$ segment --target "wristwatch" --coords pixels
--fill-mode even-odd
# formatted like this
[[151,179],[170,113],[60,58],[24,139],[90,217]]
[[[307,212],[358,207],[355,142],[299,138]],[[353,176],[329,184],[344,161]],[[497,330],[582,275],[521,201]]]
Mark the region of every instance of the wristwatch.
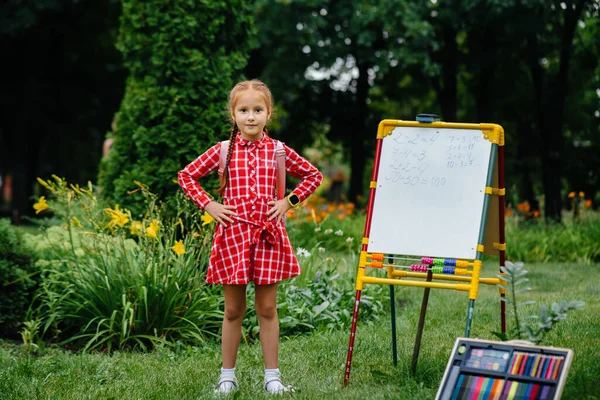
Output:
[[292,193],[286,197],[288,202],[292,208],[296,208],[300,204],[300,200],[298,196],[296,194]]

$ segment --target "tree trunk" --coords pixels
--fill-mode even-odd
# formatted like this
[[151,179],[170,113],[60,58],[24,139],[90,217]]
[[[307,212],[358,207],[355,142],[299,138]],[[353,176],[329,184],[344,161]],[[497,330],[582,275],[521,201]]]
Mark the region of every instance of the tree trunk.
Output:
[[457,121],[457,82],[458,60],[458,49],[456,41],[457,30],[453,27],[445,24],[442,29],[443,41],[443,46],[440,53],[435,57],[441,65],[442,72],[439,80],[434,80],[433,86],[437,93],[438,99],[442,113],[443,120],[451,122]]
[[[529,204],[530,208],[529,212],[524,215],[525,219],[530,219],[536,211],[539,211],[540,207],[533,188],[533,180],[532,173],[534,169],[534,161],[536,157],[535,147],[532,145],[530,124],[525,121],[517,121],[517,128],[517,164],[518,168],[521,172],[518,184],[519,200],[524,200]],[[517,204],[512,205],[516,208]]]
[[364,64],[358,64],[359,74],[354,104],[355,112],[352,118],[353,121],[354,133],[350,138],[350,156],[351,168],[349,192],[349,200],[356,203],[358,196],[363,194],[363,181],[365,170],[366,161],[365,148],[365,142],[368,138],[368,132],[366,128],[366,121],[368,114],[367,98],[369,89],[368,76],[368,65]]
[[576,1],[568,5],[564,12],[564,22],[562,28],[559,68],[555,80],[548,79],[547,98],[544,109],[539,113],[538,126],[545,128],[539,132],[543,134],[543,140],[540,141],[543,150],[542,155],[542,176],[545,198],[545,217],[547,221],[561,222],[562,201],[561,196],[561,180],[562,176],[561,155],[564,145],[563,135],[564,113],[565,103],[568,91],[568,79],[570,63],[572,52],[572,43],[577,23],[582,13],[585,1]]
[[491,91],[493,84],[497,65],[496,60],[496,55],[498,48],[495,32],[500,29],[494,25],[485,25],[483,32],[473,32],[470,34],[475,34],[479,33],[484,40],[479,41],[478,51],[481,68],[478,75],[476,98],[476,110],[477,122],[492,122],[492,100],[494,97]]
[[[44,128],[38,124],[44,118],[39,118],[40,112],[36,109],[46,104],[44,94],[39,94],[42,80],[39,74],[44,72],[39,68],[40,56],[36,50],[40,47],[31,48],[31,43],[39,43],[40,39],[35,37],[35,32],[15,41],[17,57],[21,63],[23,69],[22,76],[28,78],[23,81],[23,85],[14,91],[14,102],[19,106],[14,109],[14,114],[10,116],[12,120],[9,124],[9,134],[12,138],[9,159],[9,165],[12,175],[12,200],[10,206],[11,219],[13,224],[18,225],[23,217],[33,215],[33,204],[31,200],[39,158],[40,137]],[[47,35],[41,45],[49,45],[49,40]],[[38,118],[32,118],[32,110],[36,110]],[[41,60],[48,60],[42,56]]]

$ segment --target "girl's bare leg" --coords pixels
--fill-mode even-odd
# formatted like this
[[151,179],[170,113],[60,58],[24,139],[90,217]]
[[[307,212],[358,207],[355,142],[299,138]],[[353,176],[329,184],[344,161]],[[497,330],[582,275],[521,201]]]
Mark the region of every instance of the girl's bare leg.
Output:
[[222,367],[226,369],[234,368],[241,339],[241,330],[243,318],[246,308],[246,285],[224,285],[225,310],[222,328]]
[[273,283],[272,285],[256,285],[255,289],[255,307],[259,322],[260,332],[260,339],[264,360],[265,369],[273,369],[278,368],[279,325],[276,305],[276,301],[278,285]]

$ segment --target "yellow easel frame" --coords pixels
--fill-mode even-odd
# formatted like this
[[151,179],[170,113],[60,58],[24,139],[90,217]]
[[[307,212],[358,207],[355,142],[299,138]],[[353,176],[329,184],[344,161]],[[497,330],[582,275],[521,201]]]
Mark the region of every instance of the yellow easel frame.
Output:
[[[425,123],[421,122],[385,119],[379,123],[375,156],[364,234],[356,279],[356,296],[344,380],[344,386],[348,385],[355,339],[361,293],[365,284],[389,284],[392,297],[394,285],[399,285],[425,288],[413,360],[413,373],[416,365],[430,288],[447,289],[469,292],[469,301],[465,337],[469,337],[473,315],[474,303],[478,295],[479,284],[497,285],[504,282],[499,278],[484,278],[480,276],[482,254],[498,254],[501,268],[505,263],[504,206],[505,189],[504,184],[504,130],[500,125],[488,123],[476,124],[465,123],[431,122]],[[484,216],[481,221],[479,243],[476,249],[476,259],[471,262],[463,260],[462,276],[432,273],[431,268],[426,272],[398,271],[391,265],[386,265],[388,277],[383,278],[366,275],[366,267],[374,264],[373,259],[384,255],[367,252],[369,235],[381,154],[383,138],[391,134],[395,128],[400,126],[405,127],[478,130],[483,132],[484,138],[492,143],[492,147],[484,199]],[[493,196],[497,202],[491,206],[498,209],[498,235],[496,240],[485,231]],[[501,300],[501,330],[505,333],[505,304]],[[394,364],[395,360],[395,317],[392,316],[394,343]],[[432,282],[433,279],[451,281],[460,283],[448,283]],[[397,278],[418,278],[426,280],[403,280]],[[505,292],[500,288],[500,295],[504,296]],[[487,250],[484,245],[489,243]]]

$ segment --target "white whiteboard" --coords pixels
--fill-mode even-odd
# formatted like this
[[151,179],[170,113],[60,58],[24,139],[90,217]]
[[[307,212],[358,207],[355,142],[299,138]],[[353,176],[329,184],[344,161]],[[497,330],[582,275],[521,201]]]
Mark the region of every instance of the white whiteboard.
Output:
[[484,200],[492,143],[485,139],[482,130],[464,129],[408,127],[399,126],[382,139],[382,143],[367,251],[379,253],[469,259],[475,259],[483,211]]

